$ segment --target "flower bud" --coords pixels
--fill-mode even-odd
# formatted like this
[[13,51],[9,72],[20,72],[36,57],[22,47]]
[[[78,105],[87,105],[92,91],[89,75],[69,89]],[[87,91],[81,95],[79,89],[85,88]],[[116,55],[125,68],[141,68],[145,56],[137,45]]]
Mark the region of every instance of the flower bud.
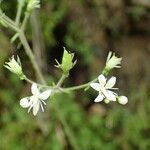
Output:
[[128,98],[125,96],[119,96],[118,98],[118,102],[123,105],[127,104],[128,102]]
[[61,68],[64,74],[64,75],[68,76],[69,75],[69,71],[73,68],[76,63],[76,62],[77,61],[73,62],[74,54],[73,53],[69,53],[64,47],[64,51],[62,59],[62,63],[60,64],[57,62],[58,65],[55,67]]
[[34,9],[36,8],[40,8],[40,0],[28,0],[27,9],[28,12],[30,12]]
[[119,58],[115,56],[115,53],[112,54],[112,52],[109,52],[106,63],[106,65],[105,69],[108,71],[109,71],[114,68],[121,68],[121,66],[120,66],[122,58]]
[[22,69],[21,64],[18,56],[17,61],[13,58],[15,57],[13,55],[11,59],[10,58],[8,63],[7,61],[4,66],[6,68],[12,72],[12,73],[17,74],[22,80],[24,76],[24,75],[22,71]]

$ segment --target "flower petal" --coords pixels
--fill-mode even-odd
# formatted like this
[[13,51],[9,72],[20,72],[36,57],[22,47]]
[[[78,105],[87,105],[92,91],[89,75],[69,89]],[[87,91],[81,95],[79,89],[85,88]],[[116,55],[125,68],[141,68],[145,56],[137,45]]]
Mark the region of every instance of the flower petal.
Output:
[[33,95],[33,96],[30,97],[30,99],[32,103],[31,105],[32,105],[31,109],[33,106],[33,115],[35,116],[36,115],[38,111],[40,106],[40,102],[38,98],[38,97]]
[[105,86],[106,89],[110,89],[111,88],[115,85],[116,81],[116,77],[111,77],[108,81]]
[[99,83],[91,83],[90,86],[97,91],[100,91],[101,88]]
[[37,113],[40,107],[40,104],[38,100],[33,106],[33,115],[35,116]]
[[116,101],[116,94],[115,96],[114,92],[107,90],[103,89],[102,92],[108,100],[112,101]]
[[40,102],[40,104],[42,112],[44,112],[44,108],[42,102]]
[[99,102],[103,100],[104,98],[104,96],[100,93],[96,98],[94,101],[95,102]]
[[50,97],[51,91],[52,90],[47,90],[43,92],[39,95],[40,100],[41,99],[44,100],[48,99],[49,95]]
[[111,50],[108,54],[106,62],[108,62],[110,59],[112,55],[112,54]]
[[107,80],[103,74],[101,74],[98,78],[99,84],[100,82],[100,87],[104,87],[106,83],[106,79]]
[[38,95],[39,94],[39,90],[36,83],[33,83],[31,87],[31,91],[33,95]]
[[22,98],[20,101],[20,103],[21,107],[26,108],[28,108],[29,107],[31,103],[30,104],[29,98]]

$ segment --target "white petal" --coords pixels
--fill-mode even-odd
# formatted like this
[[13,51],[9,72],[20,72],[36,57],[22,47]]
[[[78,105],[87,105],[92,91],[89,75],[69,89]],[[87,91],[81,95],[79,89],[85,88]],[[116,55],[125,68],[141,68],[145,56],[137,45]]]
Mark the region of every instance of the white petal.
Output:
[[103,100],[104,98],[104,96],[100,93],[96,98],[94,101],[95,102],[99,102]]
[[39,94],[39,90],[36,83],[33,83],[31,87],[31,91],[33,95],[38,95]]
[[118,98],[118,102],[123,105],[127,104],[128,102],[128,98],[125,96],[121,96]]
[[107,90],[103,89],[102,91],[106,98],[111,101],[116,101],[116,94],[115,96],[114,92]]
[[28,108],[29,107],[31,103],[30,104],[29,98],[22,98],[20,101],[20,103],[21,107],[26,108]]
[[33,115],[35,116],[37,113],[40,107],[40,104],[38,100],[33,106]]
[[44,112],[44,108],[43,107],[42,102],[40,102],[40,107],[41,105],[42,112]]
[[107,80],[103,74],[101,74],[98,78],[98,80],[100,84],[101,88],[102,86],[103,88],[106,83],[106,79]]
[[90,86],[97,91],[100,91],[100,84],[98,83],[91,83]]
[[33,96],[30,97],[30,99],[32,103],[32,107],[31,108],[33,107],[33,115],[35,116],[37,113],[39,109],[40,103],[39,99],[38,98],[38,97],[33,95]]
[[111,50],[108,54],[106,62],[108,62],[110,59],[112,55],[112,54]]
[[49,95],[50,97],[51,91],[52,90],[47,90],[43,92],[39,95],[40,100],[41,99],[44,100],[48,99]]
[[116,81],[116,77],[111,77],[108,81],[105,86],[106,89],[110,89],[111,88],[115,85]]

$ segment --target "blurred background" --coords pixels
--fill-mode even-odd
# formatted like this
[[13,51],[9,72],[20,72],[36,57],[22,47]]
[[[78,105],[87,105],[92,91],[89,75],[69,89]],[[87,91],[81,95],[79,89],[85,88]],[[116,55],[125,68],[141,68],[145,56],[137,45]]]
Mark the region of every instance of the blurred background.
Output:
[[[54,67],[55,63],[55,57],[60,63],[64,46],[70,51],[75,53],[75,57],[78,61],[76,66],[71,70],[69,79],[65,82],[65,86],[78,85],[91,80],[99,75],[104,66],[107,55],[110,50],[114,52],[119,56],[123,57],[122,68],[114,70],[110,75],[116,75],[118,80],[116,87],[119,87],[120,96],[122,93],[129,98],[129,103],[125,106],[115,103],[106,104],[104,103],[94,103],[94,99],[97,95],[96,91],[90,90],[85,92],[82,90],[68,94],[58,94],[53,96],[47,103],[45,112],[35,117],[19,106],[19,100],[25,96],[30,95],[30,84],[19,80],[15,75],[11,73],[3,67],[4,62],[13,55],[19,55],[22,63],[24,72],[32,79],[36,81],[36,76],[30,62],[18,40],[14,43],[10,45],[10,39],[13,35],[12,31],[1,26],[0,29],[0,126],[0,149],[3,150],[63,150],[74,150],[73,142],[77,144],[77,149],[84,150],[150,150],[150,52],[150,0],[53,0],[41,0],[41,9],[33,12],[28,24],[26,34],[31,47],[32,47],[39,65],[43,71],[47,80],[50,84],[57,81],[61,75],[61,71]],[[10,18],[14,19],[17,7],[17,0],[3,1],[1,6],[3,10]],[[68,127],[72,135],[68,137]]]

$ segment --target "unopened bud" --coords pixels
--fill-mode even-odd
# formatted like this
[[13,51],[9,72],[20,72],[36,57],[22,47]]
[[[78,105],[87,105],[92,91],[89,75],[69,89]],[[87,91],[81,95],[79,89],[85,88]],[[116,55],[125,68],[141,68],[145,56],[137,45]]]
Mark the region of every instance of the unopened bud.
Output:
[[128,102],[128,98],[125,96],[119,96],[118,98],[118,102],[123,105],[127,104]]

